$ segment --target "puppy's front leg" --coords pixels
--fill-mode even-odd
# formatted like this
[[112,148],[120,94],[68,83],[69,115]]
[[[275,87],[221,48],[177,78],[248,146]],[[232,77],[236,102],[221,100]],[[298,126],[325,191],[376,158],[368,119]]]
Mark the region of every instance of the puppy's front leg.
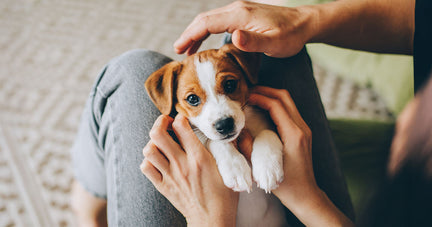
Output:
[[277,188],[280,182],[282,182],[284,173],[283,170],[283,150],[283,145],[276,133],[267,129],[262,131],[258,134],[254,140],[252,153],[251,157],[251,161],[253,170],[253,175],[254,179],[257,183],[258,187],[263,188],[268,194],[272,190]]
[[251,169],[246,159],[235,147],[232,143],[229,143],[217,141],[210,141],[208,145],[209,150],[213,155],[216,161],[220,173],[226,186],[233,189],[235,191],[246,191],[250,192],[252,187],[252,182]]

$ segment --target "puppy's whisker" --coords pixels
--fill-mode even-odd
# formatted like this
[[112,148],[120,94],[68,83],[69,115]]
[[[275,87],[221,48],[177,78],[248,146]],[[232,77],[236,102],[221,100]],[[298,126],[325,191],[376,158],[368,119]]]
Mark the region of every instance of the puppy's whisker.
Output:
[[247,101],[244,103],[245,104],[241,106],[241,109],[244,110],[246,106],[250,105],[249,104],[249,100],[245,100]]
[[195,133],[200,141],[204,141],[208,139],[202,132],[203,131],[199,130],[200,129],[196,127],[192,127],[193,132]]

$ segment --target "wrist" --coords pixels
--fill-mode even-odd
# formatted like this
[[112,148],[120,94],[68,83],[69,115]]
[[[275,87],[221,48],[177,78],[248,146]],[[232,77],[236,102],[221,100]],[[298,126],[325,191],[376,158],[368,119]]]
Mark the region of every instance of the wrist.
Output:
[[218,219],[210,219],[208,220],[197,220],[187,221],[187,226],[190,227],[235,227],[236,225],[235,221]]
[[333,33],[337,31],[337,27],[340,26],[340,22],[346,20],[345,15],[346,12],[339,10],[340,4],[334,2],[330,2],[330,3],[314,5],[301,6],[302,10],[309,13],[308,22],[310,29],[308,36],[307,43],[326,43],[333,42],[335,34]]
[[236,214],[225,214],[221,213],[221,214],[214,213],[210,215],[212,216],[198,215],[190,218],[186,218],[187,224],[188,227],[204,227],[208,226],[209,227],[213,227],[217,226],[218,227],[235,227],[236,225]]
[[362,28],[366,21],[367,20],[371,19],[369,15],[373,13],[367,1],[335,1],[332,2],[321,4],[305,6],[301,7],[306,11],[309,12],[310,16],[309,22],[311,27],[310,35],[308,41],[310,43],[315,43],[340,44],[344,39],[349,38],[350,35],[358,35],[356,31]]
[[345,216],[333,203],[321,189],[317,187],[309,191],[306,196],[298,196],[290,201],[289,200],[290,207],[288,207],[293,213],[301,222],[307,226],[354,226],[350,219]]
[[303,32],[304,32],[303,37],[304,35],[305,44],[313,42],[317,42],[316,41],[320,35],[320,31],[323,31],[323,29],[318,27],[320,26],[319,19],[320,14],[319,16],[320,11],[319,8],[314,5],[302,5],[304,6],[300,6],[296,7],[296,8],[302,16],[302,23],[304,27]]

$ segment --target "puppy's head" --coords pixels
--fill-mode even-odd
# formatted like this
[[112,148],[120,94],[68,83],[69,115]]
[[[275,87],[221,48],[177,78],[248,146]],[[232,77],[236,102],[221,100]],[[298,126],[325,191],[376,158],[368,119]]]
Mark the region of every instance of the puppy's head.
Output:
[[181,62],[174,61],[166,65],[151,75],[146,82],[145,86],[149,95],[162,114],[170,114],[176,111],[186,116],[190,122],[206,135],[210,140],[221,140],[232,141],[239,135],[245,124],[245,116],[243,110],[248,98],[248,87],[256,83],[258,79],[259,59],[259,53],[245,53],[230,44],[224,46],[218,50],[207,50],[188,57]]

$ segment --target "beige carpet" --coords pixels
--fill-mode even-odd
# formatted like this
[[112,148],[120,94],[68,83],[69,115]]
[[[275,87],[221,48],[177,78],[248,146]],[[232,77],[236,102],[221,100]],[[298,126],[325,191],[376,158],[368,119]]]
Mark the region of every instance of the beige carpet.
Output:
[[[231,1],[189,0],[73,0],[2,0],[0,4],[0,226],[73,226],[74,222],[68,203],[68,197],[72,180],[69,150],[75,134],[85,99],[98,72],[109,59],[131,49],[138,48],[145,48],[159,51],[176,59],[183,58],[174,54],[171,45],[195,15],[202,11],[224,5]],[[371,91],[340,79],[335,75],[322,71],[319,66],[315,66],[318,82],[329,117],[377,118],[385,120],[391,118],[381,100]],[[220,36],[206,43],[205,48],[218,47],[220,43]]]

